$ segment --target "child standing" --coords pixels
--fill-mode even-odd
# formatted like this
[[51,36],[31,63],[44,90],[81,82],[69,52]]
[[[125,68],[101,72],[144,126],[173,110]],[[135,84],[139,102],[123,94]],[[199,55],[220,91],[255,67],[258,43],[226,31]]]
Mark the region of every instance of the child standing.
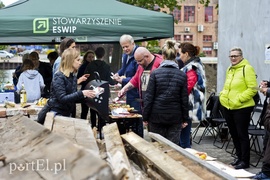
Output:
[[38,71],[33,68],[35,68],[34,64],[31,59],[26,59],[23,63],[23,67],[22,71],[23,71],[19,78],[17,86],[17,91],[20,92],[22,88],[22,84],[23,84],[27,94],[27,102],[33,102],[41,97],[41,92],[42,92],[44,87],[45,87],[44,81],[41,75]]

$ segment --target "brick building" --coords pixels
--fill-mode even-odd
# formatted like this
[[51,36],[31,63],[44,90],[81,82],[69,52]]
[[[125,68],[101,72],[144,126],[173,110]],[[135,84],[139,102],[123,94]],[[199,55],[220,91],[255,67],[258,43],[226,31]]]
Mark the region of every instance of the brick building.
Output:
[[[181,42],[190,42],[201,47],[201,51],[208,57],[217,57],[218,43],[217,44],[218,38],[218,10],[216,7],[218,3],[218,0],[212,0],[208,7],[204,7],[204,5],[200,4],[198,0],[186,0],[178,4],[181,5],[181,9],[175,8],[173,12],[175,22],[174,27],[174,40]],[[160,43],[163,44],[165,40],[161,40]]]

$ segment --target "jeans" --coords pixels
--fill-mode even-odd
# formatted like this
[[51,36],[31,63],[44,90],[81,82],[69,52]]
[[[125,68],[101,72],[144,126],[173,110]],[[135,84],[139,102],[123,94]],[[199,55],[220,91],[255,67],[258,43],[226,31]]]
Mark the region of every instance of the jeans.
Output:
[[191,141],[190,136],[192,124],[191,120],[186,127],[182,129],[180,136],[180,144],[179,142],[180,147],[185,148],[191,148]]
[[[139,102],[134,99],[130,100],[132,99],[127,99],[126,102],[129,106],[130,104],[130,107],[132,107],[139,112],[137,113],[139,114],[143,113],[141,111],[141,106],[140,102]],[[143,136],[143,121],[141,118],[138,123],[137,131],[138,129],[137,135],[138,135],[143,138],[144,134]],[[133,124],[131,126],[135,127],[133,126],[136,126],[136,123]],[[133,132],[135,129],[134,127]]]

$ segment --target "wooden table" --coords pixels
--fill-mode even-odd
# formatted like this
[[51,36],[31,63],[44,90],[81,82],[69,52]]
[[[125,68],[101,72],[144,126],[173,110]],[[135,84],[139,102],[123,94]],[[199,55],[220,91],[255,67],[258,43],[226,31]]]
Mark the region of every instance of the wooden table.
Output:
[[142,115],[140,114],[132,113],[129,115],[125,115],[117,116],[109,115],[109,123],[117,122],[115,123],[117,123],[120,134],[124,134],[132,130],[133,131],[137,134],[138,132],[138,127],[140,118],[142,118]]
[[11,108],[5,108],[4,104],[0,104],[0,117],[8,117],[20,114],[23,114],[29,117],[32,115],[37,115],[42,108],[41,106],[38,106],[33,103],[28,103],[29,107],[23,108],[20,104],[16,104],[15,107]]

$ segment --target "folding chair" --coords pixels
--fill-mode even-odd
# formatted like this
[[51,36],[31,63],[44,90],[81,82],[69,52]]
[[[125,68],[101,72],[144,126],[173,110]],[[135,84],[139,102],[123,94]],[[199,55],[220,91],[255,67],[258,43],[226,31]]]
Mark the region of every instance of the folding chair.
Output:
[[[258,104],[255,105],[252,113],[251,113],[249,129],[249,132],[251,136],[257,134],[257,135],[262,134],[262,130],[261,132],[257,130],[255,131],[252,130],[257,129],[258,125],[259,125],[260,121],[258,121],[258,118],[254,117],[257,116],[262,116],[263,104],[262,105],[260,100],[258,103]],[[235,148],[233,144],[231,143],[232,139],[231,137],[230,137],[226,145],[225,150],[225,151],[229,153],[233,156],[235,156]],[[255,137],[251,137],[253,141],[254,138]],[[257,120],[257,122],[255,122],[255,120],[256,118]],[[253,147],[254,145],[253,143],[253,145],[251,144]],[[229,148],[230,147],[232,148]]]
[[[211,120],[216,124],[217,134],[215,137],[213,144],[214,146],[219,148],[221,149],[223,148],[225,144],[228,139],[228,128],[225,128],[226,121],[225,118],[215,118]],[[223,130],[223,129],[227,131],[226,132],[224,131]]]
[[[222,117],[220,113],[219,115],[219,112],[214,112],[217,110],[216,106],[217,106],[219,101],[219,97],[214,94],[216,93],[211,93],[206,103],[206,110],[209,111],[210,111],[209,117],[206,117],[205,120],[201,121],[200,122],[193,132],[193,141],[198,144],[199,144],[204,137],[208,134],[210,134],[215,138],[218,133],[217,128],[218,124],[212,121],[214,117],[215,118],[219,118]],[[195,138],[198,132],[201,127],[205,128],[204,129],[198,141],[194,140],[197,138]]]
[[[192,137],[193,141],[194,142],[198,144],[200,143],[203,138],[207,133],[211,133],[212,135],[212,133],[209,128],[210,125],[208,120],[210,117],[211,116],[207,117],[207,113],[206,115],[206,118],[203,120],[198,122],[200,123],[198,124],[192,133]],[[206,103],[206,109],[207,111],[211,111],[212,107],[213,109],[213,104],[212,97],[215,96],[215,92],[211,93]],[[198,132],[200,128],[204,128],[204,130],[198,141],[195,140]]]
[[[262,104],[259,104],[254,107],[254,108],[252,116],[252,122],[249,128],[248,132],[250,136],[250,151],[254,152],[258,157],[256,162],[254,164],[250,162],[250,165],[256,168],[262,158],[263,156],[264,151],[262,145],[263,144],[262,142],[264,138],[265,134],[265,130],[262,125],[261,122],[261,121],[263,117],[263,108]],[[258,117],[256,122],[255,119],[256,117]]]

